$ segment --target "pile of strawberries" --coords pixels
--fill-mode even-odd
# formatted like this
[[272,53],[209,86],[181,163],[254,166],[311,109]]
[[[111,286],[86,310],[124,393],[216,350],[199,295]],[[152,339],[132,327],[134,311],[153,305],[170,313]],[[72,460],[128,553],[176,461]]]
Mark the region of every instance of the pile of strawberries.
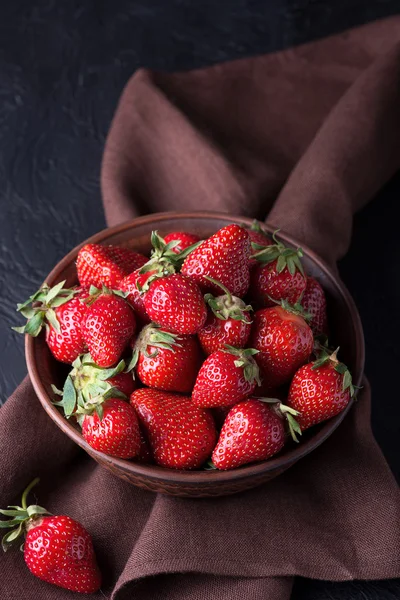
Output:
[[51,288],[44,286],[17,310],[28,319],[26,325],[16,330],[36,336],[44,328],[48,346],[56,359],[73,366],[61,391],[54,387],[55,403],[63,409],[67,418],[76,420],[82,429],[82,434],[91,447],[112,456],[178,469],[216,468],[224,470],[267,459],[281,451],[285,444],[308,428],[334,416],[345,408],[354,392],[350,372],[321,338],[328,333],[325,293],[319,283],[303,271],[301,249],[287,248],[275,234],[270,239],[256,223],[251,230],[232,223],[204,241],[187,232],[174,232],[163,238],[155,231],[151,236],[153,249],[149,258],[127,248],[87,244],[79,252],[76,265],[79,287],[64,288],[64,281]]

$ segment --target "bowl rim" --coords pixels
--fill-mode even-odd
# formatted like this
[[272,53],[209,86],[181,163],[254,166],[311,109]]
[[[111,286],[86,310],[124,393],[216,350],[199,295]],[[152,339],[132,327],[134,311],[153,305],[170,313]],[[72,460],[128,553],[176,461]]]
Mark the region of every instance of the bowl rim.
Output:
[[[34,389],[44,409],[50,417],[63,432],[89,454],[100,461],[115,466],[134,475],[150,478],[154,481],[193,486],[241,481],[270,472],[282,470],[310,453],[320,445],[335,431],[353,405],[354,397],[342,412],[324,423],[314,436],[310,437],[299,445],[291,448],[266,461],[242,466],[232,470],[188,471],[169,469],[155,465],[147,465],[109,456],[91,448],[76,428],[53,405],[41,379],[36,358],[36,339],[26,334],[25,339],[25,352],[28,371]],[[44,281],[54,285],[63,269],[75,259],[80,248],[89,243],[102,243],[110,236],[123,232],[135,226],[152,222],[160,224],[171,219],[219,219],[234,223],[252,224],[253,219],[246,217],[211,211],[196,211],[186,212],[171,211],[150,214],[135,218],[121,224],[101,230],[75,247],[54,266]],[[364,374],[365,352],[364,334],[360,317],[353,299],[347,288],[330,266],[312,250],[288,234],[283,230],[279,230],[279,236],[285,243],[296,247],[301,246],[304,252],[324,273],[338,290],[348,308],[353,326],[356,351],[353,377],[355,386],[360,386]],[[261,224],[269,234],[277,229],[267,223]]]

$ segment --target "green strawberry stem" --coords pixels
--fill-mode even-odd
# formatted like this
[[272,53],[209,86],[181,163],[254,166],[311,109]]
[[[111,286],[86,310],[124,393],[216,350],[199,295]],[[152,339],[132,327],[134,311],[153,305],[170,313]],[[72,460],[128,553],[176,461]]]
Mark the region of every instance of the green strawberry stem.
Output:
[[248,323],[252,323],[248,319],[245,313],[254,309],[250,305],[246,305],[240,298],[233,296],[227,288],[220,282],[206,275],[205,278],[215,285],[219,287],[224,291],[224,295],[215,297],[209,293],[204,296],[205,301],[210,307],[213,313],[217,318],[223,320],[232,319]]
[[254,258],[262,264],[267,264],[276,260],[276,270],[279,274],[287,268],[290,274],[294,275],[297,269],[305,278],[305,275],[301,260],[303,256],[303,252],[301,248],[294,249],[286,247],[282,242],[277,239],[276,235],[280,230],[276,230],[272,236],[275,244],[260,249],[257,253],[253,254],[252,258]]
[[335,370],[343,376],[343,381],[342,388],[343,392],[347,389],[349,389],[352,398],[355,394],[356,390],[361,389],[359,386],[355,386],[352,381],[352,376],[347,366],[343,363],[339,361],[337,357],[340,347],[338,347],[333,351],[327,346],[320,345],[319,352],[319,357],[313,363],[312,369],[315,370],[328,364],[332,364]]
[[19,312],[27,319],[27,323],[23,326],[19,327],[11,327],[14,331],[37,337],[41,331],[46,321],[53,326],[56,331],[60,333],[60,326],[54,309],[64,304],[73,298],[78,291],[76,290],[63,287],[66,281],[65,280],[50,288],[47,283],[42,285],[40,289],[31,296],[23,303],[17,305],[17,312]]
[[119,390],[111,385],[107,380],[123,372],[126,366],[125,361],[121,360],[115,367],[109,368],[102,368],[95,364],[88,353],[77,358],[72,364],[72,369],[65,381],[64,386],[62,391],[58,390],[55,386],[51,386],[54,393],[63,397],[60,401],[54,401],[53,405],[58,406],[62,408],[67,419],[72,416],[79,417],[82,411],[78,411],[79,406],[82,410],[88,407],[92,409],[93,405],[102,405],[107,398],[114,397],[118,397],[126,399],[126,396]]
[[44,515],[49,515],[50,513],[44,508],[37,505],[32,505],[28,506],[27,499],[30,492],[39,482],[40,478],[35,478],[28,486],[23,493],[21,502],[22,506],[10,506],[10,504],[6,510],[0,510],[0,513],[5,516],[12,517],[6,521],[0,520],[0,528],[11,529],[2,539],[2,549],[6,552],[13,543],[19,538],[24,535],[26,531],[30,528],[36,519]]
[[260,401],[266,403],[271,404],[274,411],[278,416],[285,419],[288,425],[290,434],[293,440],[297,443],[299,442],[296,434],[302,435],[302,431],[295,417],[300,415],[300,412],[288,406],[283,404],[279,399],[275,398],[256,398]]
[[261,387],[261,383],[258,365],[252,357],[260,352],[254,348],[242,349],[233,347],[225,343],[225,348],[223,352],[231,354],[238,357],[234,362],[234,365],[239,368],[242,367],[245,379],[249,382],[253,382],[256,381],[257,385]]
[[176,240],[166,243],[164,239],[159,235],[158,231],[152,231],[151,236],[151,242],[153,246],[150,260],[140,269],[139,273],[142,274],[152,272],[142,287],[137,281],[137,287],[140,293],[144,293],[148,290],[150,285],[155,279],[173,274],[179,271],[184,261],[189,254],[203,242],[203,240],[199,241],[178,253],[174,253],[173,249],[179,245],[180,241]]
[[276,300],[268,295],[269,300],[286,311],[298,316],[301,316],[307,323],[312,319],[312,315],[304,310],[303,306],[298,302],[292,305],[284,299],[280,300]]
[[[162,330],[158,324],[151,323],[143,328],[137,339],[135,344],[132,358],[126,370],[126,373],[132,371],[138,362],[139,356],[142,352],[147,358],[154,358],[158,353],[158,349],[162,349],[175,352],[175,347],[181,347],[181,345],[176,341],[178,337],[177,334],[170,333]],[[152,346],[156,349],[150,354],[148,350],[148,346]]]

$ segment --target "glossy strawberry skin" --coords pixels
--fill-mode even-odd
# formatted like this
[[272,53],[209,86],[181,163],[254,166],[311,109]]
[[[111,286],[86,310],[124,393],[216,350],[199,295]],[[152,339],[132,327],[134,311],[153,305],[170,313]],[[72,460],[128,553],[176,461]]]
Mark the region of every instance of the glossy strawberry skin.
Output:
[[67,516],[46,516],[33,521],[30,525],[24,546],[24,559],[29,569],[36,577],[47,582],[72,591],[82,593],[95,593],[101,586],[101,576],[96,561],[91,537],[84,527],[79,523]]
[[250,238],[248,232],[238,225],[233,224],[225,227],[205,241],[186,258],[181,270],[183,274],[190,277],[199,284],[203,291],[210,291],[221,295],[221,289],[208,281],[204,276],[208,276],[220,282],[234,295],[241,298],[246,294],[249,286],[250,273],[249,269],[250,247]]
[[298,269],[292,276],[286,267],[280,274],[276,268],[276,261],[273,262],[257,266],[251,271],[251,277],[249,294],[255,307],[259,308],[266,307],[271,307],[276,305],[273,301],[279,302],[284,299],[291,304],[297,303],[306,288],[306,279]]
[[[261,232],[249,229],[248,232],[250,238],[250,242],[266,247],[272,245],[273,241],[268,237]],[[251,256],[249,260],[250,267],[251,269],[260,263],[255,259],[251,257],[260,250],[254,249],[251,245]]]
[[348,404],[351,397],[349,388],[343,391],[343,375],[336,371],[332,364],[325,364],[313,370],[311,363],[303,366],[295,373],[290,387],[287,405],[299,411],[300,415],[296,419],[303,431],[312,426],[328,419],[340,413]]
[[143,286],[151,274],[151,272],[140,274],[140,269],[137,269],[120,281],[117,287],[120,290],[127,293],[126,299],[132,307],[141,324],[148,324],[151,320],[146,311],[144,303],[144,296],[140,292],[136,284],[138,283]]
[[126,301],[122,298],[113,294],[101,294],[88,309],[82,322],[82,330],[83,336],[94,362],[101,367],[111,367],[119,360],[125,348],[135,333],[136,325],[135,317],[132,309]]
[[230,406],[244,399],[253,393],[257,385],[255,381],[251,382],[246,380],[243,369],[234,365],[239,358],[227,352],[219,350],[210,355],[205,361],[199,371],[192,394],[192,400],[195,405],[206,408],[217,407]]
[[201,361],[201,351],[196,337],[192,336],[178,336],[172,350],[154,347],[148,344],[147,349],[148,357],[145,353],[140,352],[136,369],[138,377],[147,386],[166,391],[189,393],[192,391]]
[[121,392],[128,398],[129,398],[133,391],[136,389],[137,385],[131,373],[122,372],[107,380],[110,385],[116,388]]
[[186,232],[171,232],[164,237],[164,241],[168,244],[170,242],[179,240],[180,244],[174,248],[173,247],[173,252],[178,253],[196,243],[200,241],[201,238],[197,235]]
[[212,455],[212,460],[217,469],[225,470],[235,468],[250,463],[265,460],[275,455],[283,448],[285,441],[285,430],[283,422],[268,405],[256,399],[250,399],[239,403],[232,407],[227,416],[220,433],[219,439]]
[[87,292],[82,291],[71,300],[60,306],[54,309],[60,326],[59,334],[50,323],[47,324],[46,331],[46,341],[53,355],[58,361],[70,364],[81,354],[86,353],[87,347],[81,329],[81,324],[87,311],[87,305],[81,301],[88,297]]
[[109,288],[114,289],[125,276],[144,265],[148,259],[144,256],[127,248],[116,246],[104,246],[97,244],[87,244],[79,251],[76,264],[78,277],[80,284],[84,287],[90,287],[92,284],[100,289],[103,285]]
[[301,300],[301,303],[305,311],[311,315],[311,319],[309,324],[315,336],[322,333],[328,334],[327,307],[326,299],[324,291],[318,281],[311,277],[307,277],[307,285],[303,296]]
[[150,287],[144,296],[144,303],[146,311],[152,321],[164,327],[173,333],[184,334],[188,335],[197,333],[203,325],[207,317],[207,311],[203,296],[198,286],[193,280],[178,273],[155,279],[150,283]]
[[207,410],[196,407],[188,397],[147,388],[142,388],[134,392],[131,397],[131,402],[135,408],[139,417],[140,423],[146,434],[153,452],[156,463],[161,466],[176,469],[195,469],[200,467],[210,456],[217,440],[217,434],[211,413]]
[[135,457],[139,452],[141,441],[138,420],[135,411],[130,404],[123,400],[118,398],[109,398],[103,405],[103,417],[101,421],[96,412],[91,415],[86,415],[82,424],[82,435],[91,447],[96,450],[115,457],[127,459]]
[[225,348],[225,344],[238,348],[245,348],[250,335],[251,327],[251,320],[250,316],[246,322],[230,318],[225,320],[220,319],[214,315],[210,310],[207,319],[203,327],[198,333],[198,337],[202,348],[206,355],[209,355],[216,351]]
[[275,388],[289,381],[299,367],[308,361],[313,348],[313,333],[302,317],[288,312],[280,307],[261,309],[255,313],[249,343],[251,347],[260,351],[254,358],[259,366],[264,387]]

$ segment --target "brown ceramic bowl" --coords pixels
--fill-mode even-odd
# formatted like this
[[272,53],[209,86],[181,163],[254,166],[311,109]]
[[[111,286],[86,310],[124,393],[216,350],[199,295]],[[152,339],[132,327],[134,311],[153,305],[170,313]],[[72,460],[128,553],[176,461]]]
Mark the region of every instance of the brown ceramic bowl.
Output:
[[[72,421],[67,421],[52,403],[51,382],[62,388],[67,369],[52,357],[43,337],[33,338],[26,336],[26,356],[29,373],[35,390],[44,409],[59,428],[99,463],[117,476],[135,485],[152,491],[179,496],[201,497],[227,495],[257,486],[277,476],[323,443],[338,426],[351,408],[351,404],[339,415],[319,426],[305,432],[300,444],[286,447],[282,453],[269,461],[242,467],[231,471],[176,471],[154,466],[149,466],[107,456],[92,449],[83,438],[79,430]],[[46,279],[50,286],[66,278],[68,286],[77,283],[75,261],[80,247],[88,242],[127,246],[145,254],[150,250],[150,232],[156,228],[163,236],[169,232],[187,230],[205,238],[231,222],[252,224],[250,219],[209,212],[189,213],[160,213],[139,218],[113,228],[107,229],[95,235],[78,246],[59,262]],[[325,263],[310,250],[302,245],[304,252],[304,264],[307,272],[319,280],[326,291],[331,328],[335,335],[334,343],[341,346],[341,359],[350,367],[355,385],[360,385],[364,362],[364,343],[362,327],[356,307],[347,289]],[[298,242],[281,232],[280,237],[290,246],[299,246]]]

